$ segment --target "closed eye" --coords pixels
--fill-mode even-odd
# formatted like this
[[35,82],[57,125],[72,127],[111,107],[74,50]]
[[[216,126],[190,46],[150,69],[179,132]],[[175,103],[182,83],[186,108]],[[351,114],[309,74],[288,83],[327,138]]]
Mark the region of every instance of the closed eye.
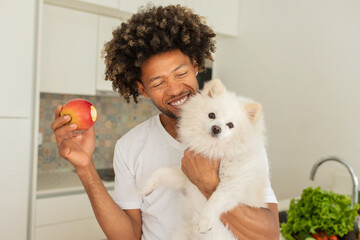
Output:
[[188,75],[186,74],[189,72],[183,72],[185,73],[181,73],[176,76],[181,77]]
[[164,81],[160,81],[162,82],[159,82],[153,85],[152,88],[154,88],[158,87],[164,83]]

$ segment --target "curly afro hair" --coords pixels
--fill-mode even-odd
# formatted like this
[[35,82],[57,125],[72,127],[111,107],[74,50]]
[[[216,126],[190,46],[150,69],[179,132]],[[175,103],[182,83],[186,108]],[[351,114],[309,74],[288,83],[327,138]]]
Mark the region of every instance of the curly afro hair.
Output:
[[105,44],[103,51],[106,66],[105,79],[112,81],[113,89],[125,98],[129,104],[131,95],[136,104],[139,94],[136,82],[141,80],[141,67],[143,63],[151,57],[157,54],[173,50],[178,49],[190,58],[191,61],[196,61],[201,72],[205,69],[205,59],[213,60],[212,55],[215,51],[215,40],[213,39],[216,35],[211,28],[208,27],[202,17],[196,14],[190,9],[179,5],[161,6],[157,7],[149,5],[132,16],[128,21],[123,23],[116,29],[112,33],[113,39]]

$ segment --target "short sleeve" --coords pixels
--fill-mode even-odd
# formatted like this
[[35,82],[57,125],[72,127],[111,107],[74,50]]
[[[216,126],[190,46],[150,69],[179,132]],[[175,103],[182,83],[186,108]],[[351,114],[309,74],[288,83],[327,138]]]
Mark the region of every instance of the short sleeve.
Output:
[[134,161],[134,159],[124,157],[121,150],[121,144],[119,140],[115,147],[113,163],[114,166],[115,178],[114,195],[113,200],[123,209],[139,209],[142,203],[142,199],[137,190],[135,178],[133,170],[128,167],[133,165],[126,161]]
[[[271,186],[270,179],[268,179],[266,189],[265,187],[264,196],[264,202],[267,203],[277,203],[277,199],[273,190]],[[268,159],[267,154],[265,148],[263,148],[263,152],[265,159],[266,157],[267,167],[268,165]],[[269,168],[267,168],[268,173],[269,172]]]
[[267,203],[277,203],[277,199],[275,195],[271,186],[270,182],[268,182],[266,189],[265,187],[264,196],[264,202]]

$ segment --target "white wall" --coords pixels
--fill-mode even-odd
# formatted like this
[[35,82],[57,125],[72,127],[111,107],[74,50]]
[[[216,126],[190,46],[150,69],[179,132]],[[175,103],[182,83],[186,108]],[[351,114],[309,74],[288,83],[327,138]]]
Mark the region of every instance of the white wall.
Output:
[[[268,132],[268,153],[271,164],[273,188],[279,199],[300,195],[303,188],[313,184],[308,180],[311,167],[320,158],[331,155],[339,156],[349,162],[360,177],[360,0],[299,0],[295,1],[283,0],[241,0],[239,12],[239,37],[235,39],[217,39],[216,76],[222,79],[229,88],[238,93],[255,99],[263,104]],[[341,171],[347,175],[345,168],[336,163],[325,163],[318,171],[315,184],[328,188],[332,188],[334,172]],[[350,179],[347,192],[351,192]]]

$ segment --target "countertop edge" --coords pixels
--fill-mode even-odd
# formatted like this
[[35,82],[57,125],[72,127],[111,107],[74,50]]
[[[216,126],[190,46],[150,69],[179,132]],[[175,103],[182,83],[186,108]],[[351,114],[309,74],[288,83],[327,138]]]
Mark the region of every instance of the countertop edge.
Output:
[[[87,193],[82,185],[81,186],[69,187],[63,188],[59,188],[44,190],[38,190],[36,193],[36,199],[39,199],[53,197],[64,196],[78,194],[80,194]],[[109,191],[110,191],[114,190],[114,181],[103,181],[105,188]]]

